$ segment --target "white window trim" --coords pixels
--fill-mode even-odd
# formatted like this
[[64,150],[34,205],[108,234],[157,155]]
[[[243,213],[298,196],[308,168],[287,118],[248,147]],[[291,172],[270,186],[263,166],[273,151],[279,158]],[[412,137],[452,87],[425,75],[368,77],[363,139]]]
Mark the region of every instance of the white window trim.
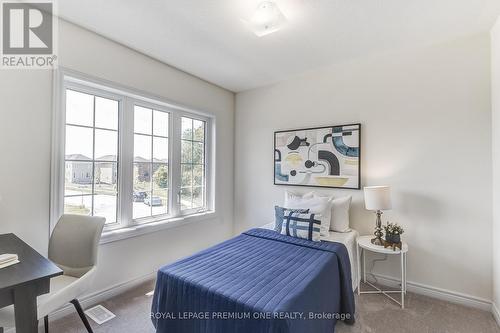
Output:
[[[59,66],[58,70],[54,71],[53,109],[52,122],[53,126],[52,137],[50,213],[50,233],[64,210],[64,173],[65,143],[65,94],[66,88],[70,88],[96,95],[119,100],[119,138],[118,183],[119,189],[117,207],[117,223],[106,225],[102,236],[101,243],[106,243],[198,221],[216,218],[215,205],[215,116],[209,113],[196,110],[186,106],[169,101],[161,97],[157,96],[101,79],[96,78]],[[177,172],[170,171],[170,180],[169,214],[136,220],[132,220],[132,199],[133,151],[129,147],[133,147],[133,113],[133,107],[134,103],[170,113],[169,130],[169,162],[170,168],[179,168]],[[176,193],[180,188],[179,179],[175,179],[174,174],[180,174],[180,163],[173,163],[174,159],[180,161],[180,145],[174,145],[172,139],[176,134],[180,139],[180,122],[171,120],[184,116],[206,121],[205,153],[206,197],[207,208],[201,212],[196,210],[180,211],[180,204],[174,205],[174,200],[178,200]]]

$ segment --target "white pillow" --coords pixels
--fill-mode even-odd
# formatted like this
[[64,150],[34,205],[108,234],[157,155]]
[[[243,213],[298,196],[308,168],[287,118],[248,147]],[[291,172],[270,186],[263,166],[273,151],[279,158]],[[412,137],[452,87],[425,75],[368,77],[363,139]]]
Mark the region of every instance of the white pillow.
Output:
[[317,197],[324,198],[329,198],[332,204],[331,209],[331,220],[329,226],[329,230],[337,232],[347,232],[351,231],[350,226],[350,215],[349,217],[350,205],[352,200],[352,196],[347,196],[333,199],[333,197],[321,196],[314,192],[306,193],[303,198]]
[[332,220],[330,226],[330,230],[338,232],[351,232],[350,225],[350,207],[352,199],[352,196],[345,196],[347,197],[342,197],[332,200]]
[[289,191],[285,191],[285,201],[283,207],[293,209],[309,209],[309,213],[321,214],[321,236],[327,236],[330,229],[331,214],[332,208],[332,201],[330,197],[325,197],[315,196],[313,192],[308,193],[304,195],[300,195]]

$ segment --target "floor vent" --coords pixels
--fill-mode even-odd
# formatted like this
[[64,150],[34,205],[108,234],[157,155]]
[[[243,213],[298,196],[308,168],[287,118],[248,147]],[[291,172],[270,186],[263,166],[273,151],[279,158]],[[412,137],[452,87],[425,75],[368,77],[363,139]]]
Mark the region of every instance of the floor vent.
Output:
[[113,313],[101,305],[97,305],[85,311],[85,314],[95,322],[100,325],[116,317]]

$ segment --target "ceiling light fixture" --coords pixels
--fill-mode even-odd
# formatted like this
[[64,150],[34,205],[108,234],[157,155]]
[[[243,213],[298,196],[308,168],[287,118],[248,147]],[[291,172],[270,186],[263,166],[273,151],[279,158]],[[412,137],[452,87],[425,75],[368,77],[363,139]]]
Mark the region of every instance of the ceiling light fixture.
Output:
[[285,17],[278,7],[277,4],[271,1],[265,1],[259,4],[255,12],[248,23],[249,23],[253,31],[256,35],[260,37],[277,31],[282,28],[286,21]]

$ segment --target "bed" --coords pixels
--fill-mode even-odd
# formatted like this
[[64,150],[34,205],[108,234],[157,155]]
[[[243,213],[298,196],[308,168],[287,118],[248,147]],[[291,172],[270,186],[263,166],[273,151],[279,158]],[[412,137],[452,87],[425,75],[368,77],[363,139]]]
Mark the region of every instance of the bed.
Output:
[[203,332],[273,332],[288,333],[311,332],[333,332],[338,319],[353,324],[355,311],[349,250],[343,243],[329,241],[315,242],[282,235],[266,228],[256,228],[187,258],[161,268],[158,272],[152,307],[151,317],[157,333],[180,332],[186,333]]

